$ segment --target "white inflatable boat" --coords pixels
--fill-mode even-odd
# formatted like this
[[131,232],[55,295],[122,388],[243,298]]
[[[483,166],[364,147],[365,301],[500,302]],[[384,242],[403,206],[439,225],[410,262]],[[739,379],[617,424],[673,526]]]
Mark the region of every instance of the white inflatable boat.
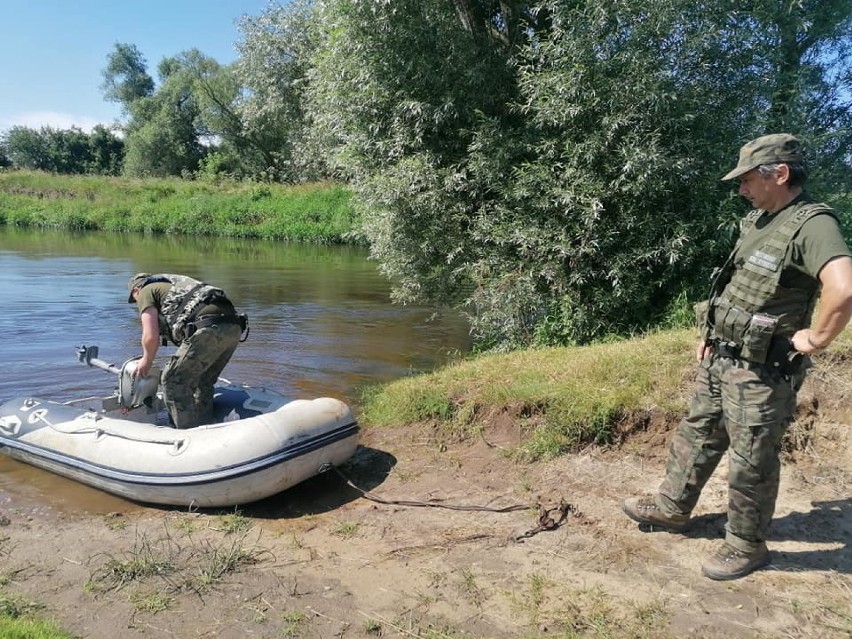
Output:
[[0,449],[11,457],[132,500],[148,503],[192,507],[215,507],[241,505],[269,497],[348,459],[357,448],[358,426],[346,404],[333,398],[290,401],[278,392],[224,382],[215,388],[214,402],[218,423],[180,431],[171,427],[156,386],[149,390],[133,382],[131,359],[120,369],[97,359],[97,347],[80,347],[78,357],[82,362],[118,373],[120,381],[116,395],[104,398],[90,398],[61,403],[33,397],[20,397],[0,404]]

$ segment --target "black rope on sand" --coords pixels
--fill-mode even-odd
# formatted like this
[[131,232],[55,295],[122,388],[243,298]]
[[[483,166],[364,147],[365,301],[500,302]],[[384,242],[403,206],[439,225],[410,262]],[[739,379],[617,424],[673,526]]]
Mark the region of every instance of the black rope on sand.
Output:
[[[389,500],[378,497],[358,487],[335,466],[330,464],[325,467],[321,468],[320,473],[332,469],[349,486],[358,492],[367,500],[386,505],[396,505],[412,507],[428,507],[462,511],[473,511],[503,513],[513,512],[537,508],[539,512],[538,525],[522,534],[512,537],[515,542],[531,537],[540,532],[555,530],[564,524],[570,514],[575,517],[582,516],[577,508],[561,499],[559,505],[553,508],[546,508],[539,504],[518,504],[502,507],[494,507],[475,505],[461,505],[449,504],[437,501],[399,500]],[[554,513],[558,513],[558,518],[554,519]]]

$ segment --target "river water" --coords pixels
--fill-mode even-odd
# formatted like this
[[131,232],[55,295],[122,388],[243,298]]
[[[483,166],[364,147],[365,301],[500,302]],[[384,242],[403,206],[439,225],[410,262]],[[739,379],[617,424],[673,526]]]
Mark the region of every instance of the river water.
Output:
[[[249,316],[250,336],[238,349],[222,375],[230,381],[272,388],[296,399],[330,395],[356,405],[362,387],[433,369],[469,348],[468,326],[461,318],[450,314],[435,314],[431,308],[391,305],[388,285],[362,248],[302,245],[241,239],[162,237],[122,234],[23,230],[0,226],[0,334],[3,340],[0,364],[0,402],[24,395],[60,401],[81,397],[110,395],[118,380],[110,373],[77,362],[76,347],[98,345],[100,358],[116,365],[139,353],[140,324],[134,306],[126,303],[128,278],[136,272],[184,273],[223,288],[241,312]],[[0,455],[0,509],[22,497],[64,508],[103,511],[119,508],[121,500]],[[160,349],[158,363],[175,350],[172,346]]]

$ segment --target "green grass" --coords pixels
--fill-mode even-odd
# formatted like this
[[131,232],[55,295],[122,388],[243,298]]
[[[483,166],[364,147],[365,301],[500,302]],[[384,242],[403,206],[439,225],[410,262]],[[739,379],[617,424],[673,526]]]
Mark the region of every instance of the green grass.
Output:
[[72,639],[73,635],[67,633],[62,630],[54,623],[50,621],[23,619],[11,619],[0,616],[0,637],[3,639]]
[[508,415],[528,433],[525,443],[515,453],[528,460],[546,459],[591,443],[605,445],[618,442],[623,425],[640,422],[651,414],[672,419],[685,408],[684,375],[689,370],[696,337],[691,329],[661,332],[640,338],[581,347],[550,348],[474,356],[425,375],[407,378],[366,390],[362,403],[362,422],[381,427],[428,421],[438,425],[447,436],[462,439],[477,433],[495,416]]
[[0,171],[0,224],[25,227],[234,237],[319,243],[344,243],[354,226],[349,190],[343,185],[332,183],[318,183],[296,186],[227,181],[217,184],[176,179],[137,179],[96,176],[63,176],[31,171]]
[[16,596],[11,596],[0,593],[0,638],[5,639],[70,639],[74,636],[61,630],[52,620],[39,619],[36,615],[42,611],[44,606],[28,601]]
[[[550,348],[471,356],[428,374],[410,377],[365,390],[361,402],[361,422],[368,426],[385,427],[424,422],[449,440],[463,440],[484,431],[496,418],[509,418],[522,429],[523,444],[508,453],[523,462],[548,459],[593,444],[606,446],[620,443],[634,431],[654,421],[677,422],[687,409],[696,367],[694,353],[697,337],[693,329],[663,331],[621,341],[578,347]],[[839,376],[830,369],[852,355],[852,329],[847,329],[818,361],[810,378]]]
[[[133,548],[117,556],[109,554],[93,557],[91,561],[95,567],[84,589],[95,596],[101,593],[121,589],[131,585],[141,586],[144,590],[131,593],[131,601],[138,610],[157,611],[168,607],[174,600],[173,595],[184,591],[203,592],[218,584],[224,577],[259,562],[269,551],[256,545],[247,544],[246,532],[224,539],[236,531],[227,531],[219,538],[194,539],[189,532],[183,540],[173,537],[167,526],[164,535],[154,540],[143,534],[136,538]],[[161,588],[151,590],[151,581],[160,584]]]

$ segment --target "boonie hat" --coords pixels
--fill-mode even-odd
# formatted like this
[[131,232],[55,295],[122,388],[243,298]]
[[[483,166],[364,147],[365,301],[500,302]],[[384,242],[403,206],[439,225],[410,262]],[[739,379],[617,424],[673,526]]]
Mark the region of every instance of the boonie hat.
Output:
[[132,292],[134,288],[141,287],[145,284],[145,282],[150,276],[150,274],[144,273],[138,273],[131,277],[128,283],[128,303],[134,303],[135,301],[133,298]]
[[789,134],[770,134],[758,138],[747,143],[741,147],[737,166],[723,177],[723,181],[737,178],[761,165],[788,162],[803,162],[804,158],[800,140]]

